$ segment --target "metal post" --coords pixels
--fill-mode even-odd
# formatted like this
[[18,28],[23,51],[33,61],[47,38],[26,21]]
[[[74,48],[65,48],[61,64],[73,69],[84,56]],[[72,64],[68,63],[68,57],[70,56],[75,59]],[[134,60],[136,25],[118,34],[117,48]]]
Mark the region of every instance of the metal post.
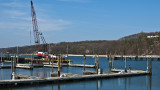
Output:
[[126,63],[126,56],[125,59],[125,72],[127,72]]
[[85,71],[85,60],[86,58],[84,53],[83,58],[83,71]]

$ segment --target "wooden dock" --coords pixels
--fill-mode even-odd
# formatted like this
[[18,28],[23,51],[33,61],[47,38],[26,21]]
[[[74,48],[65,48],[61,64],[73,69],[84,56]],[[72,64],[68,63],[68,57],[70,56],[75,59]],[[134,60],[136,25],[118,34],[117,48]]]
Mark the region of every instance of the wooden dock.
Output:
[[[84,65],[82,64],[67,64],[71,67],[84,67]],[[86,68],[95,68],[97,66],[93,65],[85,65]]]
[[[71,64],[61,63],[62,66],[77,67],[84,67],[84,65],[82,64]],[[85,65],[85,68],[95,68],[97,66],[93,65]],[[44,67],[52,67],[52,63],[50,64],[46,63],[45,65],[44,63]],[[53,63],[53,66],[56,67],[57,66],[58,68],[58,64],[57,63]]]
[[29,78],[25,77],[28,79],[24,79],[8,80],[0,80],[0,86],[7,86],[11,85],[12,86],[25,85],[44,83],[51,82],[55,83],[57,82],[72,81],[88,80],[98,79],[105,78],[113,78],[122,77],[137,76],[150,74],[149,72],[143,71],[137,70],[139,71],[134,70],[136,71],[131,71],[131,73],[112,73],[104,72],[103,74],[99,74],[85,75],[68,74],[60,75],[64,77],[48,77],[44,78],[32,77],[27,77]]
[[18,64],[17,63],[16,68],[29,69],[33,69],[34,66],[30,64]]
[[[45,65],[41,64],[33,64],[33,66],[30,64],[18,64],[17,63],[16,68],[29,69],[37,67],[52,67],[52,64],[43,64]],[[83,64],[66,64],[64,63],[60,65],[64,66],[75,67],[83,67]],[[97,66],[93,65],[85,65],[85,68],[94,68]],[[10,65],[6,65],[1,67],[0,66],[1,69],[10,68],[12,67]],[[58,68],[58,67],[57,63],[54,63],[53,66],[54,68]]]
[[[44,65],[44,67],[51,67],[52,69],[52,65],[50,64],[48,65]],[[53,65],[53,68],[58,68],[58,65]]]

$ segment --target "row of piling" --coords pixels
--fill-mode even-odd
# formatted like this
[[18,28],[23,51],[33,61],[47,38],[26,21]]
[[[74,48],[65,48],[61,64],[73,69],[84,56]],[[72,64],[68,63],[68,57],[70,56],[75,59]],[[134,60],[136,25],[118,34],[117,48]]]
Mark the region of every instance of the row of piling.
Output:
[[[114,67],[114,59],[115,57],[111,55],[110,55],[106,58],[108,62],[109,59],[109,72],[111,72]],[[152,73],[152,60],[154,60],[150,57],[147,57],[147,73]],[[97,70],[101,70],[99,67],[99,55],[95,55],[95,66],[96,72],[97,74],[101,72]],[[86,57],[87,56],[83,55],[83,72],[87,73],[85,71],[85,63]],[[125,63],[125,67],[124,71],[127,72],[127,65],[126,67],[127,61],[127,57],[123,57],[122,60],[124,59]],[[129,65],[129,69],[132,69],[130,67]],[[149,64],[150,62],[150,66]]]

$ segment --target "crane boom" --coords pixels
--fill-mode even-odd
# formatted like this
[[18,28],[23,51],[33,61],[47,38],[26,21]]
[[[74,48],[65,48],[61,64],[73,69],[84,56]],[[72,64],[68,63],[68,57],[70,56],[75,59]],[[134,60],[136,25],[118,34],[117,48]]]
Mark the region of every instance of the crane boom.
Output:
[[[47,52],[48,51],[47,46],[47,44],[44,37],[41,32],[38,31],[38,27],[37,22],[35,10],[33,4],[32,0],[31,1],[31,12],[32,20],[33,28],[34,36],[35,44],[38,46],[40,43],[40,36],[43,43],[42,49],[41,49],[43,52]],[[40,48],[37,49],[39,50]]]
[[32,22],[33,26],[34,38],[36,44],[40,44],[40,40],[39,35],[37,22],[36,15],[33,4],[32,0],[31,1],[31,10]]

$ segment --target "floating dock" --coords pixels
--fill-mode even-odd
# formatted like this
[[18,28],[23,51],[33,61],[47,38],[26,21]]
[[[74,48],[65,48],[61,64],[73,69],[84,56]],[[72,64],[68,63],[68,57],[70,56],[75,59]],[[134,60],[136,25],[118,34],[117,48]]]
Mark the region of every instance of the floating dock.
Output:
[[16,68],[29,69],[33,69],[34,66],[30,64],[18,64],[17,63]]
[[[52,65],[50,64],[48,65],[44,65],[44,67],[51,67],[52,69]],[[53,68],[58,68],[58,65],[53,65]]]
[[84,67],[85,66],[87,68],[95,68],[97,66],[93,65],[89,65],[77,64],[68,64],[68,66],[73,67]]
[[[43,77],[36,77],[28,76],[28,78],[23,76],[24,75],[20,76],[28,79],[24,79],[8,80],[0,80],[0,86],[10,86],[25,85],[44,83],[51,82],[55,83],[57,82],[72,81],[88,80],[96,79],[107,78],[113,78],[122,77],[135,76],[146,75],[151,73],[145,71],[139,70],[131,70],[131,73],[120,73],[106,72],[102,73],[104,74],[99,74],[85,75],[69,74],[64,74],[62,75],[61,73],[60,77],[49,77],[43,78],[45,77],[41,78]],[[116,70],[119,71],[121,72],[121,70]]]
[[[74,67],[84,67],[84,65],[82,64],[71,64],[61,63],[61,66],[65,66]],[[85,65],[85,68],[95,68],[97,66],[93,65]],[[52,62],[51,64],[47,63],[44,63],[44,67],[52,67]],[[55,67],[59,65],[57,63],[53,63],[53,67],[54,65]]]
[[[32,69],[36,67],[52,67],[52,64],[33,64],[33,66],[30,64],[18,64],[14,67],[18,68],[27,69]],[[64,66],[75,67],[84,67],[84,65],[82,64],[66,64],[64,63],[60,65]],[[85,68],[94,68],[97,66],[93,65],[85,65]],[[9,65],[4,65],[6,66],[1,66],[0,68],[3,69],[7,68],[11,68],[11,66]],[[53,66],[54,68],[58,68],[58,67],[57,63],[54,63]]]

